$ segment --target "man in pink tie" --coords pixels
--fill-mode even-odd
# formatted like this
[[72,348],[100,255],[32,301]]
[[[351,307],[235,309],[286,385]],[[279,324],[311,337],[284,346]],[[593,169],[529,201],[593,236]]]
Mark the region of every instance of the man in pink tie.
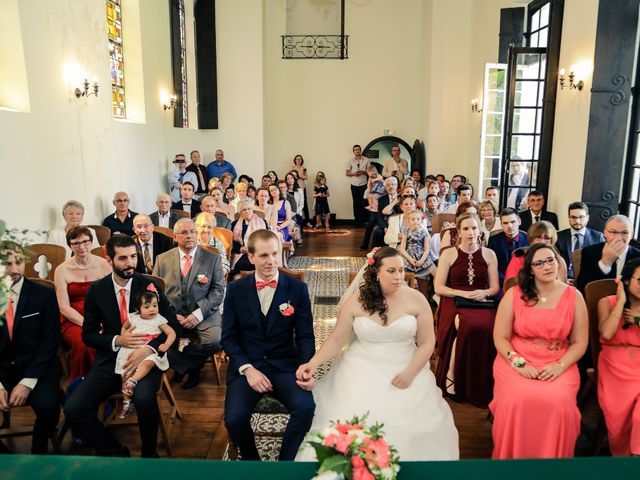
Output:
[[[164,334],[150,340],[133,328],[122,332],[122,325],[128,318],[129,312],[135,311],[136,297],[147,291],[152,283],[158,293],[160,314],[168,320],[169,325],[179,336],[182,330],[174,312],[166,298],[159,283],[135,271],[138,259],[138,252],[133,239],[127,235],[115,234],[106,243],[106,256],[112,267],[113,272],[92,284],[85,299],[85,313],[82,336],[84,343],[97,351],[95,363],[81,384],[65,402],[65,416],[75,435],[85,440],[96,449],[96,454],[102,456],[130,456],[128,448],[119,442],[96,415],[99,405],[122,388],[121,375],[115,373],[115,364],[118,350],[122,347],[134,349],[124,366],[132,374],[139,364],[150,354],[159,352],[157,347],[167,339]],[[156,445],[160,415],[156,396],[163,373],[155,366],[150,373],[137,384],[133,398],[137,411],[141,440],[141,453],[143,457],[157,457]]]
[[[23,252],[18,245],[8,253],[5,268],[11,279],[11,289],[8,301],[8,307],[0,329],[0,410],[7,411],[13,408],[29,404],[36,414],[31,449],[31,453],[46,454],[48,450],[48,440],[54,432],[59,419],[60,407],[59,387],[61,368],[57,356],[57,351],[60,340],[60,316],[54,289],[36,283],[24,277],[25,268]],[[0,452],[7,449],[4,445],[0,443]]]
[[175,223],[174,230],[174,240],[178,246],[158,256],[154,265],[153,274],[164,279],[167,297],[177,314],[178,320],[184,329],[191,332],[195,338],[182,352],[182,359],[187,368],[180,368],[173,357],[181,354],[172,351],[168,359],[177,374],[174,379],[180,382],[185,372],[190,374],[182,388],[186,389],[193,388],[199,384],[200,371],[208,357],[220,350],[220,342],[222,319],[220,313],[225,287],[224,275],[220,255],[198,247],[196,226],[193,220],[184,218]]
[[279,241],[275,234],[269,230],[261,229],[253,232],[248,239],[249,260],[255,265],[255,273],[235,281],[229,284],[224,307],[225,318],[222,335],[222,344],[230,360],[227,372],[227,393],[225,401],[225,424],[231,437],[238,446],[243,460],[260,460],[250,424],[251,413],[258,402],[266,393],[274,396],[289,410],[290,418],[284,434],[279,460],[293,460],[304,437],[311,425],[315,408],[315,404],[310,390],[313,386],[313,380],[306,382],[296,382],[295,372],[299,365],[308,361],[316,353],[309,293],[305,283],[280,273],[278,269]]

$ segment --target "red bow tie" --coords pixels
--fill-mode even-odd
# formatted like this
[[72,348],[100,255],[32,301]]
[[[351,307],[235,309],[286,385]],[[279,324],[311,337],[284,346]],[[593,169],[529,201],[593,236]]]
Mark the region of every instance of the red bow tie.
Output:
[[273,279],[269,281],[257,281],[256,284],[257,290],[259,291],[266,287],[275,288],[276,288],[277,284],[277,280]]

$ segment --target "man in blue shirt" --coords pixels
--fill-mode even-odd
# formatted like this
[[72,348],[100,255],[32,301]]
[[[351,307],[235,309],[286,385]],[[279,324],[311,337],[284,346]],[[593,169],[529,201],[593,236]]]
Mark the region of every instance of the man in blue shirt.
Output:
[[218,148],[215,153],[215,160],[207,166],[207,171],[209,178],[221,178],[222,174],[229,172],[233,177],[233,179],[237,178],[237,173],[233,165],[229,162],[224,159],[224,152]]

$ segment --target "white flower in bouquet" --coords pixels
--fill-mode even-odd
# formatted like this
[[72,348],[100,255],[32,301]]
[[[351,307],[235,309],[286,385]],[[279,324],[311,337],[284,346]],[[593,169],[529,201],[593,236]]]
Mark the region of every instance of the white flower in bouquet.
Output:
[[326,471],[312,478],[311,480],[345,480],[345,476],[341,474],[339,474],[333,471]]

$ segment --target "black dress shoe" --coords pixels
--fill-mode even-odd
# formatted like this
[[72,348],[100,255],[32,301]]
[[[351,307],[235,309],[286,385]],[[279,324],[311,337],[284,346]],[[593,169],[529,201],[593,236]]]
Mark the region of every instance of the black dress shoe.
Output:
[[195,387],[199,384],[200,377],[200,373],[199,371],[197,372],[189,372],[186,382],[183,384],[182,388],[186,390],[191,389]]
[[360,250],[367,251],[369,250],[369,247],[366,245],[361,245],[359,248]]
[[183,373],[181,374],[177,372],[174,372],[174,374],[172,380],[175,383],[180,383],[183,381],[185,374]]

